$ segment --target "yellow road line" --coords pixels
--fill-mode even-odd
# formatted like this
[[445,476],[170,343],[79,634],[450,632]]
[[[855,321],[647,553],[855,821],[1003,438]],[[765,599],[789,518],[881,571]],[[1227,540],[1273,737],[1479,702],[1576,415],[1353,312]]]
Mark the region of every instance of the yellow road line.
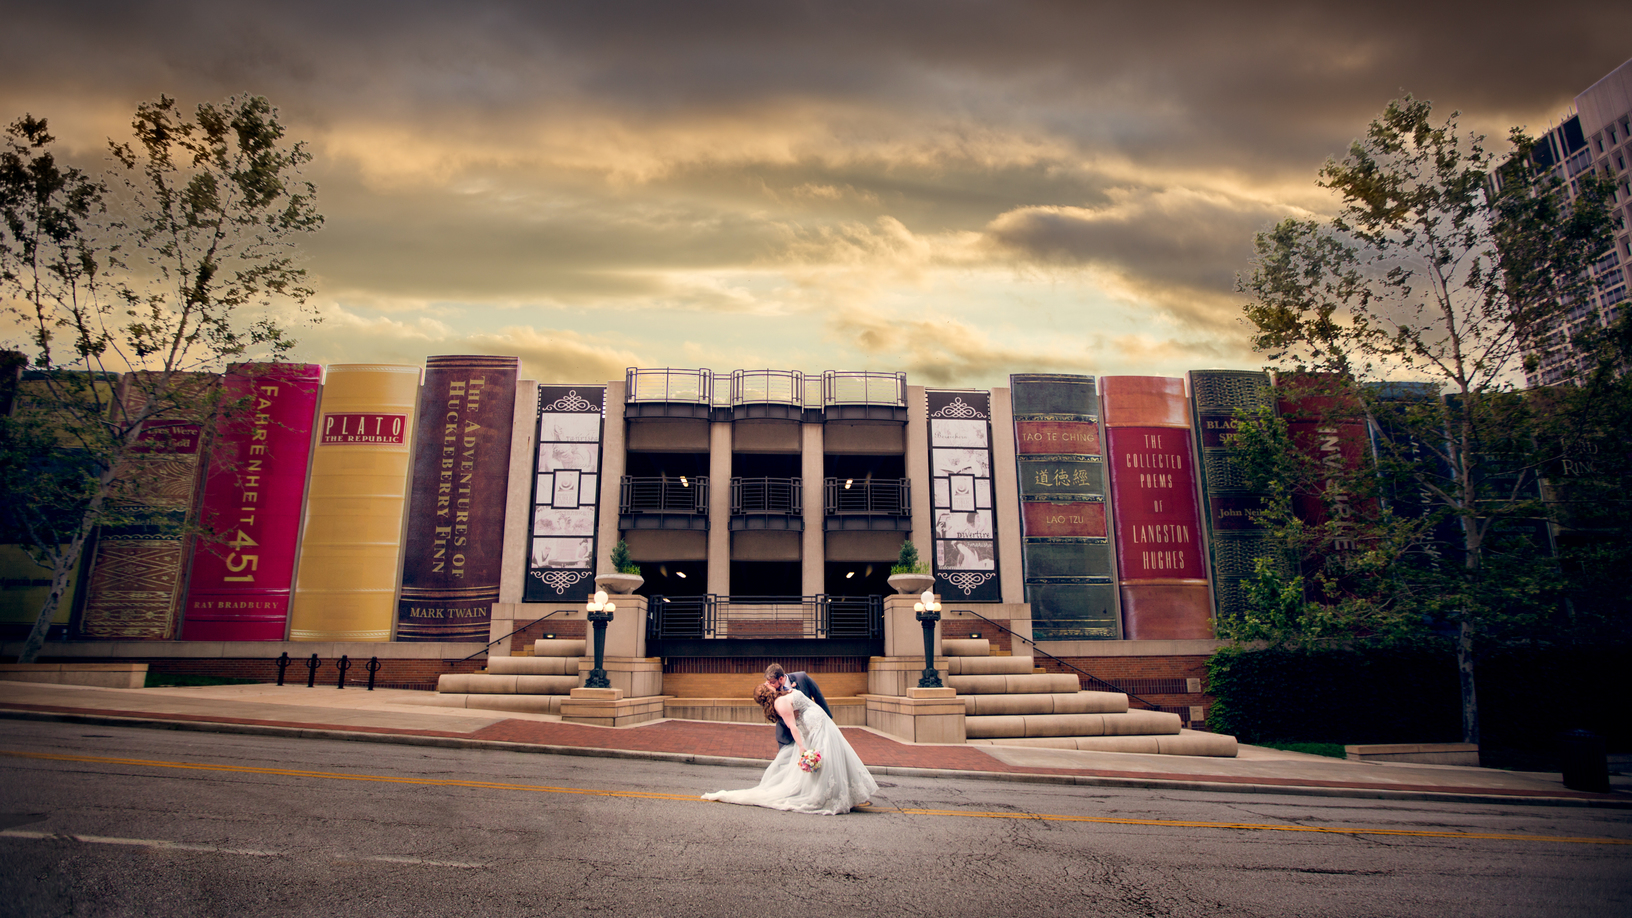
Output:
[[[1322,834],[1541,842],[1629,846],[1632,840],[1607,838],[1459,832],[1334,826],[1312,826],[1058,815],[1050,814],[883,807],[866,807],[868,811],[915,816],[1005,819],[1182,828],[1318,833]],[[490,789],[603,797],[684,801],[699,802],[698,795],[574,788],[449,779],[413,778],[187,762],[54,754],[0,750],[0,756],[41,760],[341,780],[410,785]]]

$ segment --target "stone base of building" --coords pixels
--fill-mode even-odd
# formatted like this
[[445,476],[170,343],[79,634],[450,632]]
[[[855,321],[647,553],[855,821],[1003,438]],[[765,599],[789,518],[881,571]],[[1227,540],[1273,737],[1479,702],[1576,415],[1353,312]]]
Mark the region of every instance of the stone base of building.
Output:
[[105,688],[142,688],[145,684],[148,668],[146,663],[37,663],[33,664],[0,664],[0,681],[12,681],[89,686]]

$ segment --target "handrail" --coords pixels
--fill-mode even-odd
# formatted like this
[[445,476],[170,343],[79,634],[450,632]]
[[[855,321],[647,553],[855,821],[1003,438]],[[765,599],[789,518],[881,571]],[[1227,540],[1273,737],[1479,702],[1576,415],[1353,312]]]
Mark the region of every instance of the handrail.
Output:
[[525,630],[540,622],[566,610],[557,609],[527,624],[516,629],[500,638],[490,641],[481,649],[457,662],[466,662],[481,654],[488,653],[490,648],[495,644],[507,640],[515,634]]
[[1160,710],[1160,706],[1135,694],[1097,677],[1074,665],[1041,649],[1035,640],[1018,634],[1008,627],[990,619],[971,609],[948,610],[972,615],[1021,640],[1032,645],[1034,651],[1086,677],[1094,683],[1111,691],[1127,695],[1131,699],[1152,709]]

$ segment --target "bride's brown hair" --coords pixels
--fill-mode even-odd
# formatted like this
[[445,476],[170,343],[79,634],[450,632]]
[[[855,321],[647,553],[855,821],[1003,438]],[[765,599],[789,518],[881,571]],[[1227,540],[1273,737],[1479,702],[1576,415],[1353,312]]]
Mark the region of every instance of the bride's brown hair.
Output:
[[790,692],[780,691],[767,684],[762,684],[755,689],[754,699],[762,708],[768,721],[774,723],[780,722],[781,718],[774,710],[775,699]]

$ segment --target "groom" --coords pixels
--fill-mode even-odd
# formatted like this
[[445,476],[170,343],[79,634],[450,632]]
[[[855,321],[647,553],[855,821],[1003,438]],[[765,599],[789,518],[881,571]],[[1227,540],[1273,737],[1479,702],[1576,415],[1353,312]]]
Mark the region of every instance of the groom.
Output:
[[[776,689],[796,689],[802,692],[831,717],[832,713],[817,683],[804,670],[788,675],[780,664],[773,664],[766,670],[766,683]],[[777,741],[780,748],[794,744],[794,738],[784,723],[779,718],[775,723]]]

